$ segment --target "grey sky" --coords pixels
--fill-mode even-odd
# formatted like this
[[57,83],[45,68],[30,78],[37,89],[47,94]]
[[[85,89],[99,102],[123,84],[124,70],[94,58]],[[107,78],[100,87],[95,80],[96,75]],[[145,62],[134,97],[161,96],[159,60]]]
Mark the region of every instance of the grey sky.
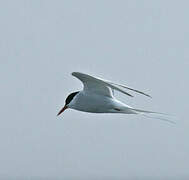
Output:
[[[155,179],[189,178],[189,144],[188,97],[189,87],[188,83],[189,71],[189,20],[188,1],[143,1],[74,1],[0,1],[0,40],[0,86],[1,90],[0,99],[1,118],[0,125],[0,177],[39,177],[80,179],[119,179],[124,178],[133,179],[151,177]],[[69,74],[73,71],[79,71],[104,78],[136,88],[152,95],[152,99],[137,95],[133,99],[116,92],[117,97],[127,104],[137,108],[163,112],[175,115],[177,124],[173,125],[154,119],[148,119],[140,116],[103,114],[90,114],[72,110],[68,110],[59,117],[55,117],[57,113],[64,104],[64,100],[70,92],[82,89],[82,84]]]

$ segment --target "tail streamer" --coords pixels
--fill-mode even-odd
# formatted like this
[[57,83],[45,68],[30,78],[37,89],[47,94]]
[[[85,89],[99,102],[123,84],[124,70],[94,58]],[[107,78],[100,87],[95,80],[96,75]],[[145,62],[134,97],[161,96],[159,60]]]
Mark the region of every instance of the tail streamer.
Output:
[[143,115],[145,117],[153,119],[156,119],[168,122],[173,124],[177,124],[175,122],[171,120],[166,118],[167,117],[161,117],[146,115],[149,114],[153,114],[166,116],[173,117],[173,116],[168,114],[159,112],[149,111],[138,109],[131,108],[133,109],[131,110],[133,110],[139,114]]

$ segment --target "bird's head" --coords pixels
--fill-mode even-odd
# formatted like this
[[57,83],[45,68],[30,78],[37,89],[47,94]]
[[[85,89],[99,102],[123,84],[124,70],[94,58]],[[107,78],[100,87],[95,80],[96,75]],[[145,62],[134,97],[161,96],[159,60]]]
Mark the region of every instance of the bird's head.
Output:
[[61,109],[57,115],[57,116],[61,114],[63,112],[70,107],[70,104],[75,96],[80,92],[78,91],[76,92],[74,92],[68,95],[68,97],[66,98],[64,107]]

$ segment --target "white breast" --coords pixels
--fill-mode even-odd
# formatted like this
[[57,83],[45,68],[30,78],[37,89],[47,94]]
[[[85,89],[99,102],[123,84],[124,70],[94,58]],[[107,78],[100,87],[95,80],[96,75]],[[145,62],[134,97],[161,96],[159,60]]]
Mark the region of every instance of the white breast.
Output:
[[83,91],[79,92],[70,104],[69,106],[70,108],[78,110],[87,112],[102,113],[109,112],[110,110],[110,109],[114,108],[114,103],[112,98],[105,96],[97,94],[87,93]]
[[120,113],[126,110],[128,106],[117,100],[113,98],[97,94],[87,93],[85,91],[81,91],[75,96],[73,100],[70,104],[69,107],[80,111],[96,113]]

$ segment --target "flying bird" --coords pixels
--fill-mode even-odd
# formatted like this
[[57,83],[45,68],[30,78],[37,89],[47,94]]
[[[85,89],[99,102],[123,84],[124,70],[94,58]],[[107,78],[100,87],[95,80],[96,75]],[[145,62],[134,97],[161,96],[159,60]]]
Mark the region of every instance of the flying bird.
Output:
[[143,95],[151,98],[151,96],[143,92],[126,86],[103,79],[86,74],[79,72],[73,72],[72,75],[80,80],[83,84],[83,90],[74,92],[68,95],[68,97],[66,98],[64,107],[58,112],[57,116],[58,116],[67,109],[69,108],[74,109],[80,111],[92,113],[112,113],[133,114],[140,114],[144,116],[149,118],[153,118],[161,120],[170,122],[175,124],[175,122],[165,118],[159,117],[155,117],[147,115],[145,115],[151,113],[156,114],[170,116],[170,115],[163,113],[145,110],[133,108],[134,107],[129,106],[115,98],[114,93],[115,90],[120,92],[131,97],[133,97],[133,95],[132,95],[125,90],[129,90]]
[[112,113],[133,114],[139,114],[154,113],[158,113],[158,112],[142,110],[140,109],[136,109],[123,103],[115,98],[114,93],[115,90],[125,94],[131,97],[134,97],[129,93],[125,91],[128,90],[133,91],[135,92],[144,95],[148,97],[152,97],[151,96],[143,92],[123,85],[119,84],[103,79],[86,74],[78,72],[73,72],[72,75],[79,79],[83,84],[83,90],[75,92],[69,94],[65,101],[65,105],[64,106],[59,112],[57,116],[59,115],[67,109],[69,108],[81,111],[93,113]]

